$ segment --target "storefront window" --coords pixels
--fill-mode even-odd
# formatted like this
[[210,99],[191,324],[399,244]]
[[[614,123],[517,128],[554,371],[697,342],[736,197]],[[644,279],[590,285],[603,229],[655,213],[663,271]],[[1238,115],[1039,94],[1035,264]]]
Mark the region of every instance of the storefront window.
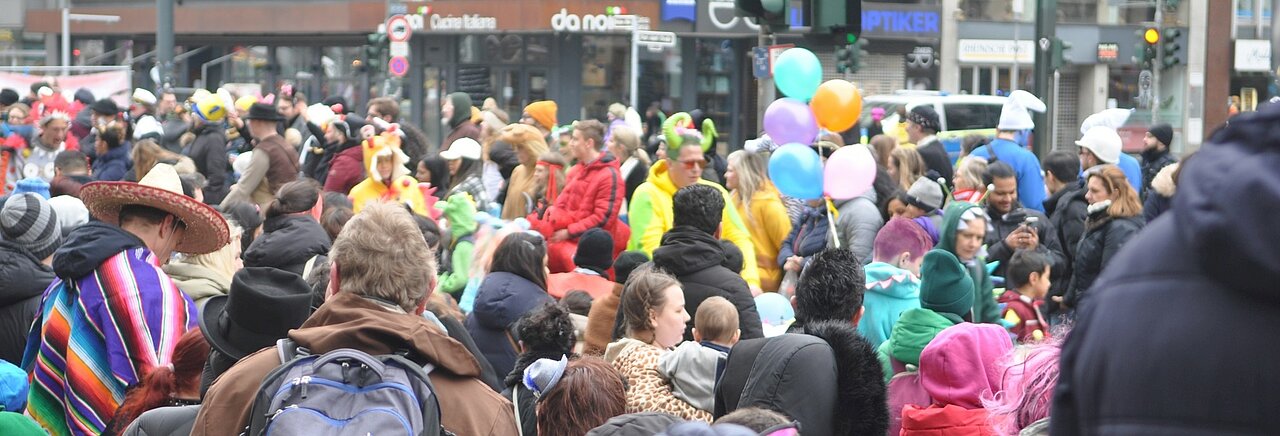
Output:
[[715,123],[718,130],[727,132],[731,130],[732,111],[731,80],[734,62],[732,41],[717,39],[697,39],[696,43],[697,81],[697,99],[696,106],[704,111]]
[[1057,7],[1058,21],[1066,23],[1096,23],[1098,20],[1098,0],[1058,0]]
[[630,87],[629,76],[629,63],[630,39],[625,36],[585,35],[583,39],[582,76],[582,113],[585,118],[604,119],[609,105],[615,102],[623,102]]
[[1129,108],[1136,108],[1140,106],[1139,97],[1139,84],[1138,79],[1140,71],[1136,66],[1112,66],[1109,71],[1108,92],[1108,96],[1115,101],[1116,107]]
[[234,54],[224,66],[226,72],[223,81],[233,83],[264,83],[267,79],[266,67],[270,64],[268,47],[262,46],[255,46],[251,47],[236,47],[232,50]]
[[1015,3],[1021,4],[1022,10],[1020,20],[1026,22],[1034,21],[1036,10],[1036,2],[1032,0],[959,0],[960,20],[997,21],[1013,21],[1017,18],[1014,11]]

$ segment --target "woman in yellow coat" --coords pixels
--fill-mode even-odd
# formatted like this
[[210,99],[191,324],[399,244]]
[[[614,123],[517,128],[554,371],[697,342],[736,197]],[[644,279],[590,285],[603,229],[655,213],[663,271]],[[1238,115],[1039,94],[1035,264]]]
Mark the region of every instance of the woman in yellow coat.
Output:
[[791,230],[792,224],[776,187],[772,184],[767,175],[768,155],[763,153],[755,153],[739,150],[728,155],[728,168],[725,176],[734,207],[746,223],[755,252],[757,269],[760,277],[761,289],[765,291],[778,291],[783,274],[776,261],[779,249]]
[[419,215],[428,216],[423,194],[416,179],[411,176],[406,165],[408,158],[400,149],[401,139],[393,124],[393,128],[365,141],[362,145],[364,160],[367,170],[368,177],[351,189],[349,196],[353,204],[353,212],[358,213],[370,202],[390,201],[409,205],[412,210]]

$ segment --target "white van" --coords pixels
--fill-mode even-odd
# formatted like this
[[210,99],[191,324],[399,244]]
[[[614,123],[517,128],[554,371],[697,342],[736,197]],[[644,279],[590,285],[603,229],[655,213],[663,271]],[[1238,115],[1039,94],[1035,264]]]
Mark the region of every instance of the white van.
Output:
[[975,95],[953,95],[937,91],[917,91],[901,90],[892,94],[869,96],[863,99],[862,116],[859,121],[859,126],[869,126],[871,122],[871,110],[878,107],[884,109],[885,115],[882,125],[886,133],[890,133],[899,121],[898,111],[901,109],[907,112],[919,105],[931,105],[939,115],[941,128],[937,136],[946,148],[953,162],[959,157],[962,139],[972,133],[994,138],[1002,109],[1008,97]]

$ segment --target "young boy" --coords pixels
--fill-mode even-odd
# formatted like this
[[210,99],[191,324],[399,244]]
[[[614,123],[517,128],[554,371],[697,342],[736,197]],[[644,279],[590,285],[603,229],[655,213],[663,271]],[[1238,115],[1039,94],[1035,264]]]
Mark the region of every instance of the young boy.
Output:
[[879,230],[874,243],[873,262],[864,268],[866,289],[863,304],[865,311],[864,317],[856,328],[873,347],[879,347],[888,337],[893,326],[904,311],[919,307],[920,267],[924,256],[933,246],[929,237],[921,227],[911,220],[904,218],[893,218]]
[[666,354],[660,359],[658,369],[661,376],[671,381],[673,394],[677,397],[702,410],[714,411],[714,389],[723,372],[728,353],[740,338],[738,311],[732,303],[720,296],[714,296],[703,301],[695,314],[693,334],[695,341],[683,343],[672,352]]
[[1002,318],[1014,326],[1011,329],[1020,343],[1040,341],[1048,337],[1048,326],[1039,309],[1051,284],[1050,277],[1051,265],[1047,256],[1037,250],[1019,250],[1011,258],[1006,274],[1008,289],[999,297],[998,302],[1007,304]]

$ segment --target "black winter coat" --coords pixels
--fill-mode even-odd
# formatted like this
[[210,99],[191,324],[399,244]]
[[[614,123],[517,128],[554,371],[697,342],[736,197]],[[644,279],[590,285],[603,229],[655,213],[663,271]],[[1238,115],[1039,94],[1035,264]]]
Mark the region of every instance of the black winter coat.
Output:
[[306,264],[312,257],[327,255],[331,246],[331,242],[327,234],[317,221],[309,215],[286,215],[269,218],[263,222],[263,234],[256,238],[244,253],[244,267],[273,267],[302,275]]
[[229,160],[226,148],[227,141],[224,130],[218,125],[212,124],[203,124],[192,130],[196,136],[185,154],[192,159],[198,172],[206,177],[207,182],[203,190],[205,204],[217,205],[221,203],[229,191],[231,184],[228,177],[230,171]]
[[741,341],[730,351],[724,373],[716,388],[714,417],[719,418],[740,408],[759,407],[778,411],[800,422],[806,436],[884,435],[889,425],[886,388],[881,368],[874,349],[849,323],[825,321],[803,326],[793,326],[789,333],[778,337]]
[[999,214],[992,208],[988,207],[987,212],[991,219],[991,226],[985,237],[985,241],[988,245],[987,262],[996,261],[1001,262],[991,275],[1004,277],[1012,256],[1018,250],[1008,247],[1004,242],[1007,236],[1015,231],[1024,221],[1028,217],[1034,217],[1038,220],[1034,225],[1039,242],[1038,251],[1050,257],[1052,277],[1068,277],[1064,275],[1067,264],[1057,230],[1046,215],[1036,210],[1024,208],[1015,203],[1011,212],[1007,214]]
[[1277,426],[1276,410],[1280,410],[1280,378],[1269,363],[1280,361],[1280,348],[1266,345],[1269,333],[1280,329],[1280,226],[1275,226],[1275,210],[1280,207],[1280,136],[1274,128],[1280,121],[1280,105],[1268,105],[1258,112],[1241,114],[1212,137],[1182,171],[1173,208],[1129,242],[1097,280],[1089,298],[1078,310],[1076,326],[1065,341],[1050,423],[1052,435],[1180,435],[1275,434]]
[[545,303],[554,302],[553,298],[542,287],[520,276],[507,272],[491,272],[483,280],[477,293],[472,312],[468,314],[465,324],[476,345],[497,374],[510,374],[517,359],[517,353],[508,335],[508,328],[522,316]]
[[144,412],[121,432],[121,436],[171,436],[190,435],[197,415],[200,409],[200,405],[161,407]]
[[707,233],[689,226],[676,226],[663,235],[660,246],[653,251],[653,261],[656,266],[676,277],[684,291],[686,309],[691,317],[685,332],[685,340],[692,340],[692,318],[700,304],[709,297],[720,296],[730,301],[739,311],[739,320],[742,340],[763,337],[762,325],[750,289],[740,275],[722,266],[725,256],[719,241]]
[[1153,191],[1152,184],[1157,174],[1166,166],[1176,163],[1177,159],[1173,157],[1171,152],[1167,150],[1160,152],[1144,150],[1141,155],[1142,159],[1141,169],[1143,178],[1143,183],[1141,195],[1144,200],[1151,195]]
[[1108,216],[1105,210],[1090,216],[1086,231],[1077,248],[1073,265],[1073,271],[1067,291],[1064,297],[1064,303],[1069,307],[1077,308],[1095,281],[1112,259],[1130,239],[1142,229],[1144,222],[1141,216],[1118,218]]
[[51,268],[43,264],[26,250],[7,241],[0,241],[0,359],[17,365],[21,363],[31,325],[37,314],[43,293],[56,276]]

